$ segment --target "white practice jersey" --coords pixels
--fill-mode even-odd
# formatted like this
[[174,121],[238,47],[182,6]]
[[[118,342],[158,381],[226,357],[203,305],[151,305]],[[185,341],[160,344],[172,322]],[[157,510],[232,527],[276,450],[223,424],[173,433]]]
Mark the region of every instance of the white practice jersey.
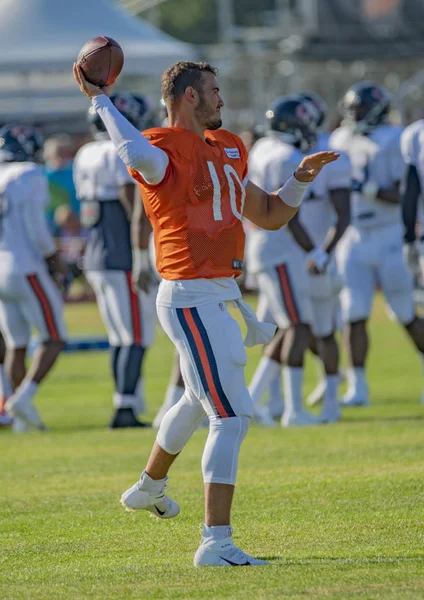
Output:
[[367,182],[373,182],[383,189],[389,189],[403,177],[405,166],[400,149],[400,136],[402,131],[400,127],[389,125],[379,125],[367,136],[358,134],[348,127],[341,127],[334,132],[330,139],[330,148],[347,152],[352,164],[352,224],[359,228],[371,228],[395,224],[400,222],[400,205],[390,204],[381,200],[368,200],[358,191],[354,191],[356,187]]
[[91,142],[83,146],[78,152],[75,158],[74,165],[74,181],[78,198],[81,200],[90,200],[105,201],[118,199],[119,195],[119,188],[123,185],[134,182],[125,165],[118,155],[115,146],[111,140],[104,140]]
[[[299,150],[284,142],[278,134],[271,133],[256,142],[249,155],[249,179],[268,193],[275,192],[291,177],[303,158],[303,154]],[[282,263],[287,260],[296,245],[286,226],[276,231],[270,231],[255,227],[249,228],[248,241],[246,249],[247,267],[250,273],[255,273]]]
[[421,186],[421,190],[424,191],[424,119],[421,119],[406,127],[402,133],[401,138],[401,150],[403,158],[406,164],[415,166],[418,174]]
[[[331,201],[330,192],[337,189],[350,189],[351,184],[352,172],[351,164],[348,155],[342,152],[339,158],[334,162],[326,165],[309,187],[299,211],[299,218],[315,245],[322,246],[330,228],[334,226],[337,220],[337,216]],[[312,152],[314,153],[328,150],[329,135],[326,133],[318,135],[318,142]]]
[[81,148],[77,154],[74,164],[74,179],[77,195],[82,204],[81,209],[81,219],[83,224],[89,231],[87,242],[85,248],[83,263],[85,271],[94,271],[115,270],[130,271],[132,267],[132,261],[130,223],[128,216],[120,200],[120,188],[127,184],[135,185],[134,182],[111,140],[106,139],[89,143]]
[[48,229],[45,217],[45,210],[50,200],[47,179],[41,167],[31,162],[0,163],[0,266],[1,270],[25,274],[36,273],[46,269],[44,258],[55,251],[54,241]]

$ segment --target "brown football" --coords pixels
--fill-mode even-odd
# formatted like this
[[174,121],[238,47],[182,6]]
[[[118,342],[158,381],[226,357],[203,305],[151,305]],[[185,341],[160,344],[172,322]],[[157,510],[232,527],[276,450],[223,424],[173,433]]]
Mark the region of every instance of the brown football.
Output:
[[87,81],[99,87],[111,85],[118,77],[122,69],[124,61],[124,57],[122,49],[118,42],[111,38],[106,36],[98,36],[85,43],[78,56],[77,63],[80,66]]

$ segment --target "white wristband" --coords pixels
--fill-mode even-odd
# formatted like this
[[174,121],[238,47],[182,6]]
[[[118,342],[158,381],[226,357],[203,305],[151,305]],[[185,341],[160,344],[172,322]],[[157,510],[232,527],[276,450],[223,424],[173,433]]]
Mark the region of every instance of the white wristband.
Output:
[[289,206],[294,208],[299,207],[302,202],[305,192],[308,187],[310,182],[302,182],[296,179],[294,175],[287,180],[283,187],[278,190],[278,194],[282,201]]

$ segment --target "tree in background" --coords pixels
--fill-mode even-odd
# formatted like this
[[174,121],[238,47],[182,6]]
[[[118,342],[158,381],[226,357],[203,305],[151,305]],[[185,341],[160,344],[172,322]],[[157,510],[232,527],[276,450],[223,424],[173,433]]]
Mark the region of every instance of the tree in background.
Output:
[[[217,0],[168,0],[155,8],[154,20],[164,31],[177,38],[187,42],[201,44],[212,44],[219,41],[217,10]],[[263,26],[262,12],[276,9],[276,0],[261,0],[260,4],[257,0],[233,0],[235,25],[244,26]],[[141,15],[149,20],[149,11]]]

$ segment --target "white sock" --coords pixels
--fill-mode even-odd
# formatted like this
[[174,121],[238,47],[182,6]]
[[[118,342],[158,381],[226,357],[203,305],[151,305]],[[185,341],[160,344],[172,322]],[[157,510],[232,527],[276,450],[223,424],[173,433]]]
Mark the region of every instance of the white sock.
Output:
[[284,408],[284,398],[282,390],[282,370],[280,369],[278,373],[274,378],[270,385],[269,390],[269,394],[267,406],[270,413],[274,417],[280,417],[283,412]]
[[277,398],[283,400],[282,387],[282,372],[280,367],[277,374],[273,379],[269,387],[269,398]]
[[252,399],[254,407],[260,405],[262,402],[263,395],[281,369],[281,365],[277,362],[264,356],[263,355],[255,372],[248,389]]
[[357,367],[349,367],[347,370],[348,392],[353,394],[357,392],[359,386],[366,386],[365,368]]
[[38,387],[39,384],[31,380],[24,379],[23,381],[17,389],[15,393],[21,395],[19,396],[24,395],[28,397],[32,400],[37,391]]
[[289,414],[297,414],[303,412],[302,395],[302,390],[304,370],[303,367],[284,367],[283,372],[285,407],[285,412]]
[[131,408],[134,412],[137,411],[137,396],[130,394],[123,394],[116,391],[113,396],[113,404],[116,409],[124,409]]
[[166,477],[162,479],[158,480],[153,480],[144,470],[140,477],[140,481],[144,490],[148,491],[153,493],[161,491],[168,478]]
[[209,539],[211,538],[217,540],[224,539],[228,537],[232,537],[232,529],[230,525],[220,526],[207,526],[205,523],[203,526],[203,538]]
[[11,395],[12,391],[10,383],[6,375],[4,365],[0,363],[0,403],[2,400],[4,401]]
[[331,375],[325,375],[326,385],[326,389],[324,397],[324,406],[331,408],[337,408],[338,398],[339,374]]

